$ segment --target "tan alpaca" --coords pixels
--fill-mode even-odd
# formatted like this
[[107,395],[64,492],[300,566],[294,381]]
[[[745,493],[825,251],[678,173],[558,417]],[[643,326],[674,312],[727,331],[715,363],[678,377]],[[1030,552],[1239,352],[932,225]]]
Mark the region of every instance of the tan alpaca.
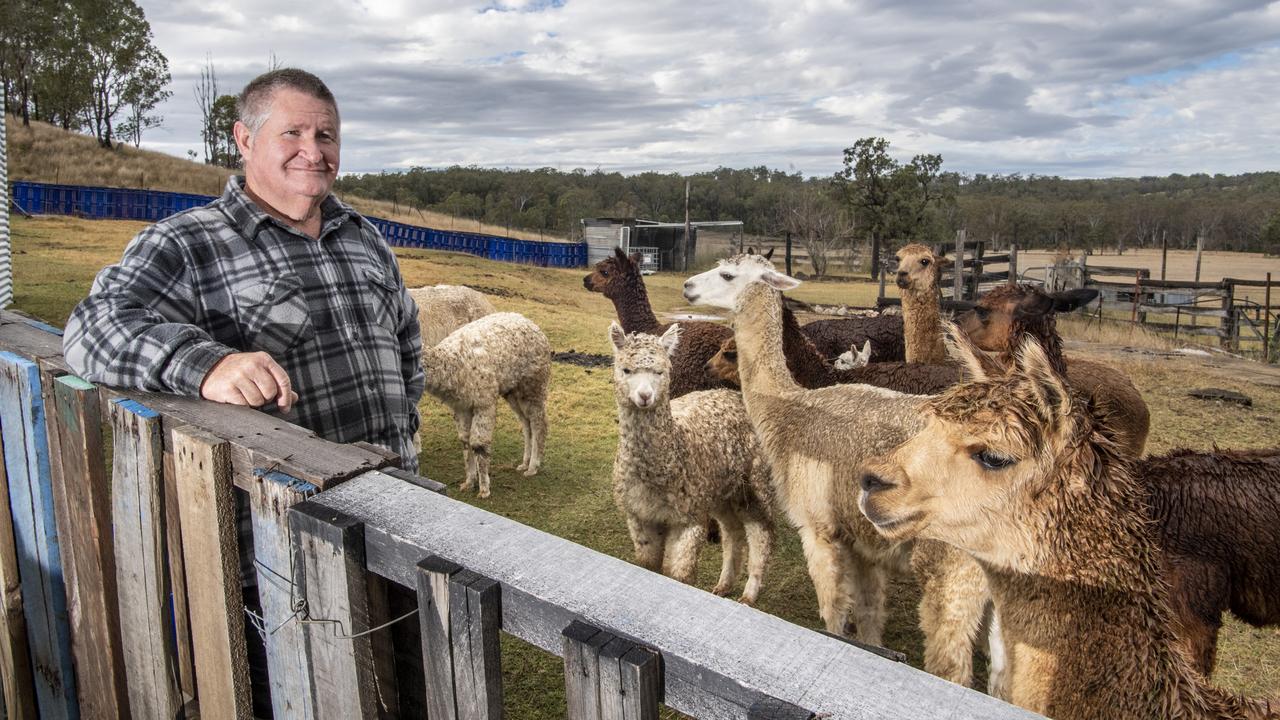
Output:
[[990,375],[967,340],[959,338],[955,351],[974,377],[926,404],[926,427],[895,450],[868,463],[859,505],[867,516],[889,540],[934,539],[952,544],[973,556],[988,577],[1009,662],[1008,699],[1022,707],[1061,720],[1127,720],[1131,718],[1278,718],[1280,705],[1238,698],[1214,687],[1194,671],[1174,636],[1162,564],[1151,524],[1144,512],[1145,491],[1130,473],[1130,460],[1067,385],[1036,341],[1027,340],[1007,374]]
[[940,311],[940,282],[941,268],[947,261],[934,255],[931,249],[921,244],[913,243],[905,246],[897,252],[899,263],[896,280],[901,296],[904,328],[905,358],[907,362],[936,364],[946,362],[948,358],[942,340],[942,331]]
[[423,347],[433,347],[455,330],[476,319],[497,312],[495,308],[484,294],[466,286],[436,285],[407,290],[418,307],[419,323]]
[[692,277],[684,286],[687,300],[734,310],[733,323],[744,404],[771,466],[775,498],[799,533],[826,630],[845,634],[851,614],[859,640],[880,645],[885,622],[885,593],[889,572],[905,571],[911,546],[883,541],[857,510],[857,481],[862,460],[894,447],[920,427],[919,410],[924,398],[865,385],[840,385],[808,390],[796,384],[787,368],[782,346],[782,290],[796,286],[799,282],[774,270],[770,262],[734,257],[726,266]]
[[694,392],[670,399],[671,357],[678,345],[681,325],[673,325],[660,337],[639,333],[627,334],[614,322],[609,331],[614,350],[613,378],[619,417],[619,440],[613,470],[614,500],[626,517],[639,565],[691,584],[709,520],[713,517],[721,526],[722,572],[713,593],[727,595],[741,571],[745,550],[749,576],[741,600],[749,605],[756,602],[773,540],[769,472],[739,393],[725,389]]

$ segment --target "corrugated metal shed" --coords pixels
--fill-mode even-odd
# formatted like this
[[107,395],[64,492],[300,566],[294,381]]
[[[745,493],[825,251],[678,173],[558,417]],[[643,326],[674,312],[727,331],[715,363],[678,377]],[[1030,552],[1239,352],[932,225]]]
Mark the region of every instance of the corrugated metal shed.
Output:
[[5,199],[0,204],[0,309],[9,306],[13,300],[13,281],[11,265],[9,218],[9,199],[7,177],[7,153],[6,132],[7,116],[3,96],[0,94],[0,195]]

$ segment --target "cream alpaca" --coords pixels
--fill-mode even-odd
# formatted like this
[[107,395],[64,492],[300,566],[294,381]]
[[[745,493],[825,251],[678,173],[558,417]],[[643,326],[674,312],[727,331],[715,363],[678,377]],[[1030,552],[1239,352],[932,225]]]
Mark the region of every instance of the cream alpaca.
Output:
[[615,502],[626,517],[638,564],[690,584],[694,578],[698,554],[705,541],[708,521],[713,518],[721,525],[723,558],[721,575],[713,593],[727,595],[741,571],[744,548],[747,552],[748,578],[741,600],[749,604],[756,602],[773,540],[768,469],[738,393],[726,390],[699,391],[670,399],[671,357],[679,343],[680,325],[672,325],[660,338],[640,333],[626,334],[613,322],[609,334],[614,348],[614,386],[619,415],[619,440],[613,472]]
[[744,255],[685,282],[687,300],[732,310],[744,404],[772,469],[775,497],[799,532],[824,623],[830,632],[845,633],[851,612],[859,640],[880,644],[886,617],[884,606],[888,572],[905,570],[910,544],[884,543],[857,510],[857,480],[863,460],[898,445],[920,427],[919,410],[925,398],[864,385],[837,385],[808,391],[795,383],[787,369],[782,347],[782,290],[797,286],[799,282],[774,270],[768,261]]
[[516,313],[495,313],[473,321],[450,334],[433,347],[424,347],[423,358],[427,391],[451,409],[464,450],[466,477],[460,489],[467,490],[478,483],[480,497],[490,496],[490,448],[495,424],[498,397],[504,399],[515,412],[522,425],[524,437],[524,456],[517,468],[529,476],[536,474],[542,462],[547,427],[546,404],[550,372],[550,343],[535,323]]
[[407,290],[417,305],[423,347],[433,347],[455,330],[472,321],[497,311],[484,294],[466,286],[436,285]]

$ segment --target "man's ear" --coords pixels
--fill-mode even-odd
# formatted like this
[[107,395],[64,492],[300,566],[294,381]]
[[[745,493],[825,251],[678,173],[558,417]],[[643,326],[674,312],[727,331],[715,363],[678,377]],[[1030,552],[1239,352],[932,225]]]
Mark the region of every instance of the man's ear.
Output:
[[241,156],[247,158],[252,151],[252,134],[249,128],[242,122],[238,120],[233,124],[233,136]]

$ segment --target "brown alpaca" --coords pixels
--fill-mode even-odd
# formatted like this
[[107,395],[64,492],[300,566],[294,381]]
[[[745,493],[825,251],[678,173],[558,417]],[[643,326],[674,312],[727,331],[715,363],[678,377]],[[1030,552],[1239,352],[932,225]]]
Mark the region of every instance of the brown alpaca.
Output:
[[957,338],[955,351],[974,378],[925,404],[925,428],[893,451],[868,463],[861,482],[860,508],[886,538],[895,541],[924,538],[950,543],[975,557],[989,581],[1009,662],[1008,698],[1021,707],[1062,720],[1153,718],[1278,718],[1280,706],[1236,697],[1208,684],[1192,667],[1174,635],[1167,588],[1155,532],[1143,508],[1147,493],[1131,471],[1132,459],[1121,452],[1107,431],[1069,387],[1035,340],[1026,341],[1006,375],[989,376],[968,340]]
[[803,332],[823,358],[833,360],[854,346],[860,347],[867,342],[871,343],[870,363],[902,361],[905,357],[903,317],[895,315],[882,315],[874,317],[859,317],[817,320],[803,325]]
[[[628,334],[639,332],[659,336],[670,326],[658,322],[650,304],[642,276],[636,260],[627,256],[620,248],[615,248],[614,254],[597,263],[592,272],[584,277],[583,284],[587,290],[601,293],[613,302],[622,329]],[[680,322],[682,330],[681,341],[672,360],[669,397],[676,398],[693,391],[727,388],[727,385],[707,372],[706,363],[717,351],[724,340],[732,337],[732,330],[725,325],[700,321]]]
[[1073,310],[1086,304],[1097,296],[1094,290],[1070,291],[1051,295],[1029,285],[1006,285],[997,287],[984,295],[974,309],[958,317],[956,323],[978,348],[991,352],[999,352],[1006,363],[1021,344],[1025,335],[1030,334],[1039,341],[1056,369],[1066,377],[1070,385],[1088,399],[1092,412],[1114,431],[1116,441],[1128,452],[1136,457],[1143,453],[1150,426],[1149,410],[1141,395],[1126,375],[1107,365],[1078,359],[1068,363],[1062,351],[1062,341],[1056,330],[1055,313]]
[[905,246],[897,252],[899,263],[896,280],[901,296],[904,328],[905,358],[906,362],[938,364],[945,363],[948,359],[942,339],[940,300],[940,282],[941,268],[947,261],[934,255],[931,249],[921,244],[913,243]]

